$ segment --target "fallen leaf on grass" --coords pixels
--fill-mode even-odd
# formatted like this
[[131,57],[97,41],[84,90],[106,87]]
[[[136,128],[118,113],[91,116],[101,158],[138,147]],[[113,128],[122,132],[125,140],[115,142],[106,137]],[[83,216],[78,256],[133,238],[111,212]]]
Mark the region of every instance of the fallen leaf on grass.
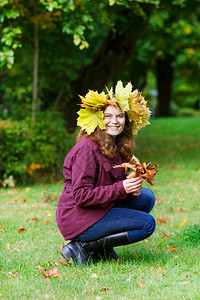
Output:
[[143,282],[137,281],[137,285],[138,283],[139,287],[143,287],[144,283],[143,285]]
[[170,207],[169,210],[170,212],[174,212],[174,208],[172,207]]
[[40,220],[36,217],[31,218],[25,220],[28,221],[32,223],[38,222]]
[[17,273],[13,274],[12,275],[12,271],[11,271],[7,274],[10,275],[12,277],[18,277],[18,274]]
[[180,224],[179,225],[180,227],[185,226],[187,222],[185,218],[184,221]]
[[160,199],[156,198],[155,203],[155,205],[158,205],[162,203],[162,201]]
[[183,281],[185,282],[181,282],[181,284],[185,285],[189,283],[188,281]]
[[42,269],[44,268],[39,265],[38,267],[40,271],[43,276],[48,277],[48,275],[46,271],[47,270]]
[[35,202],[34,205],[34,209],[37,210],[39,209],[39,207],[38,203]]
[[51,199],[50,195],[48,195],[44,198],[43,202],[47,202]]
[[66,266],[70,265],[69,264],[68,260],[67,262],[65,262],[61,261],[58,257],[57,259],[60,263],[61,264],[65,265]]
[[166,251],[170,253],[176,250],[177,248],[174,246],[171,247],[171,248]]
[[175,164],[172,164],[170,165],[169,166],[170,169],[176,168],[179,168],[179,166]]
[[174,233],[171,233],[167,234],[165,233],[162,235],[162,239],[164,239],[173,234]]
[[58,272],[57,267],[53,268],[54,269],[49,269],[48,272],[48,274],[45,269],[39,265],[38,267],[41,273],[41,274],[46,278],[44,279],[53,277],[55,278],[59,277],[61,278],[64,276]]
[[159,216],[161,217],[158,219],[156,219],[156,222],[159,223],[167,223],[168,219],[168,217]]
[[109,288],[103,287],[99,290],[105,292],[109,290]]
[[51,197],[53,196],[48,195],[44,198],[45,199],[42,201],[47,203],[51,200],[56,201],[58,198],[55,196]]
[[8,244],[7,243],[6,248],[5,250],[9,252],[13,252],[12,251],[10,247],[10,244]]
[[177,210],[178,211],[182,212],[187,210],[185,209],[187,208],[184,208],[178,207]]
[[19,233],[26,231],[26,230],[22,225],[18,230]]

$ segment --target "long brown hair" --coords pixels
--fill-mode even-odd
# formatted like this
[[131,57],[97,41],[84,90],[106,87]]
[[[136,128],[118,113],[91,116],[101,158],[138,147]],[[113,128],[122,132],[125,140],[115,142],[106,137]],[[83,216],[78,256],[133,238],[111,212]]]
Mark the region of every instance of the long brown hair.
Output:
[[117,136],[116,136],[115,140],[113,139],[111,135],[107,134],[104,130],[101,130],[98,126],[89,136],[86,131],[81,129],[77,137],[77,141],[78,141],[84,138],[88,137],[98,144],[103,155],[109,158],[113,158],[115,154],[117,149],[118,149],[123,159],[123,161],[130,161],[130,160],[132,156],[132,152],[134,148],[134,144],[131,127],[127,114],[125,113],[126,120],[125,122],[125,126],[121,134]]

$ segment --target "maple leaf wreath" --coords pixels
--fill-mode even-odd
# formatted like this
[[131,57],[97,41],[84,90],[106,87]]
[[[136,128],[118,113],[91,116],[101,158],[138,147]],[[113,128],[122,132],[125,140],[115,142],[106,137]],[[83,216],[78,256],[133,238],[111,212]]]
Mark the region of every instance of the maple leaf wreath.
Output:
[[112,105],[120,109],[123,113],[126,112],[128,116],[130,122],[132,126],[132,131],[134,135],[137,135],[138,130],[145,126],[149,124],[149,117],[151,113],[150,109],[147,107],[147,103],[139,90],[136,89],[132,91],[133,87],[130,81],[124,88],[122,82],[123,81],[118,81],[115,90],[115,94],[112,87],[109,91],[107,88],[107,95],[103,92],[99,93],[97,91],[89,90],[85,97],[79,95],[82,101],[81,106],[82,107],[78,112],[79,116],[77,120],[77,125],[78,125],[89,134],[90,134],[99,126],[102,130],[107,128],[106,127],[104,120],[103,108],[107,105]]

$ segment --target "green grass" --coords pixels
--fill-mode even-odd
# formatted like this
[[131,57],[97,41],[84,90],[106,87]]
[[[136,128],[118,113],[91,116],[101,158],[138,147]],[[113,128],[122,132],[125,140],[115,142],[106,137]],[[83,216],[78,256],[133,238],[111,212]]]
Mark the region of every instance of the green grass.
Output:
[[[72,262],[67,266],[58,266],[58,271],[64,276],[60,278],[53,278],[45,279],[38,269],[39,265],[48,270],[56,267],[57,258],[63,259],[57,250],[62,248],[64,240],[57,228],[55,214],[58,198],[62,190],[63,183],[44,184],[27,187],[18,187],[0,190],[1,211],[0,228],[0,299],[129,299],[199,299],[200,277],[200,198],[199,194],[200,172],[199,150],[200,146],[200,119],[190,118],[166,118],[153,120],[151,125],[140,131],[136,141],[135,155],[142,161],[158,163],[160,171],[157,173],[153,189],[160,203],[156,205],[152,213],[156,219],[167,218],[165,223],[157,223],[156,231],[149,239],[138,243],[117,248],[117,253],[124,257],[124,262],[101,262],[87,266],[74,267]],[[19,234],[18,230],[22,226],[27,230]],[[47,202],[43,201],[48,194],[52,198]],[[35,222],[26,221],[31,218],[38,218]],[[173,246],[177,248],[171,252],[167,251]],[[166,239],[161,239],[164,233],[168,235]]]

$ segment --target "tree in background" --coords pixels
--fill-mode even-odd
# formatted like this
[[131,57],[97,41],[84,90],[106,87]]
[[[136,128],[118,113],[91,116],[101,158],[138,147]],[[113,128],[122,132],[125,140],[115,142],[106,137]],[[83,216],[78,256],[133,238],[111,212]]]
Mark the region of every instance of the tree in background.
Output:
[[85,94],[88,88],[102,90],[104,86],[112,84],[120,78],[125,81],[131,80],[138,88],[144,88],[147,81],[148,70],[153,70],[156,75],[159,94],[159,107],[160,115],[169,115],[172,86],[178,70],[179,77],[183,76],[194,85],[196,78],[192,76],[193,72],[188,69],[199,71],[198,58],[199,23],[198,18],[199,14],[198,1],[178,0],[171,2],[165,0],[157,1],[130,1],[126,0],[116,1],[95,1],[81,0],[77,1],[57,0],[33,0],[28,2],[24,0],[2,0],[1,5],[1,48],[0,52],[1,62],[1,89],[2,110],[6,118],[6,108],[12,107],[12,111],[7,112],[7,116],[14,115],[14,118],[24,118],[29,115],[32,107],[32,119],[34,120],[34,114],[36,107],[42,109],[60,110],[69,127],[74,129],[75,125],[77,106],[79,100],[77,94]]
[[[143,63],[145,62],[154,73],[156,77],[158,93],[158,111],[160,116],[167,116],[171,115],[171,110],[170,105],[173,95],[173,88],[177,83],[177,79],[183,83],[184,81],[188,83],[185,86],[187,90],[196,94],[200,95],[200,89],[198,84],[199,80],[199,71],[200,29],[200,25],[199,21],[200,13],[199,1],[173,1],[173,5],[168,1],[162,0],[157,8],[153,12],[149,20],[148,26],[143,37],[139,40],[138,45],[139,50],[137,55],[139,60]],[[182,96],[182,104],[179,100],[179,105],[186,103]],[[198,100],[194,98],[193,103]]]

